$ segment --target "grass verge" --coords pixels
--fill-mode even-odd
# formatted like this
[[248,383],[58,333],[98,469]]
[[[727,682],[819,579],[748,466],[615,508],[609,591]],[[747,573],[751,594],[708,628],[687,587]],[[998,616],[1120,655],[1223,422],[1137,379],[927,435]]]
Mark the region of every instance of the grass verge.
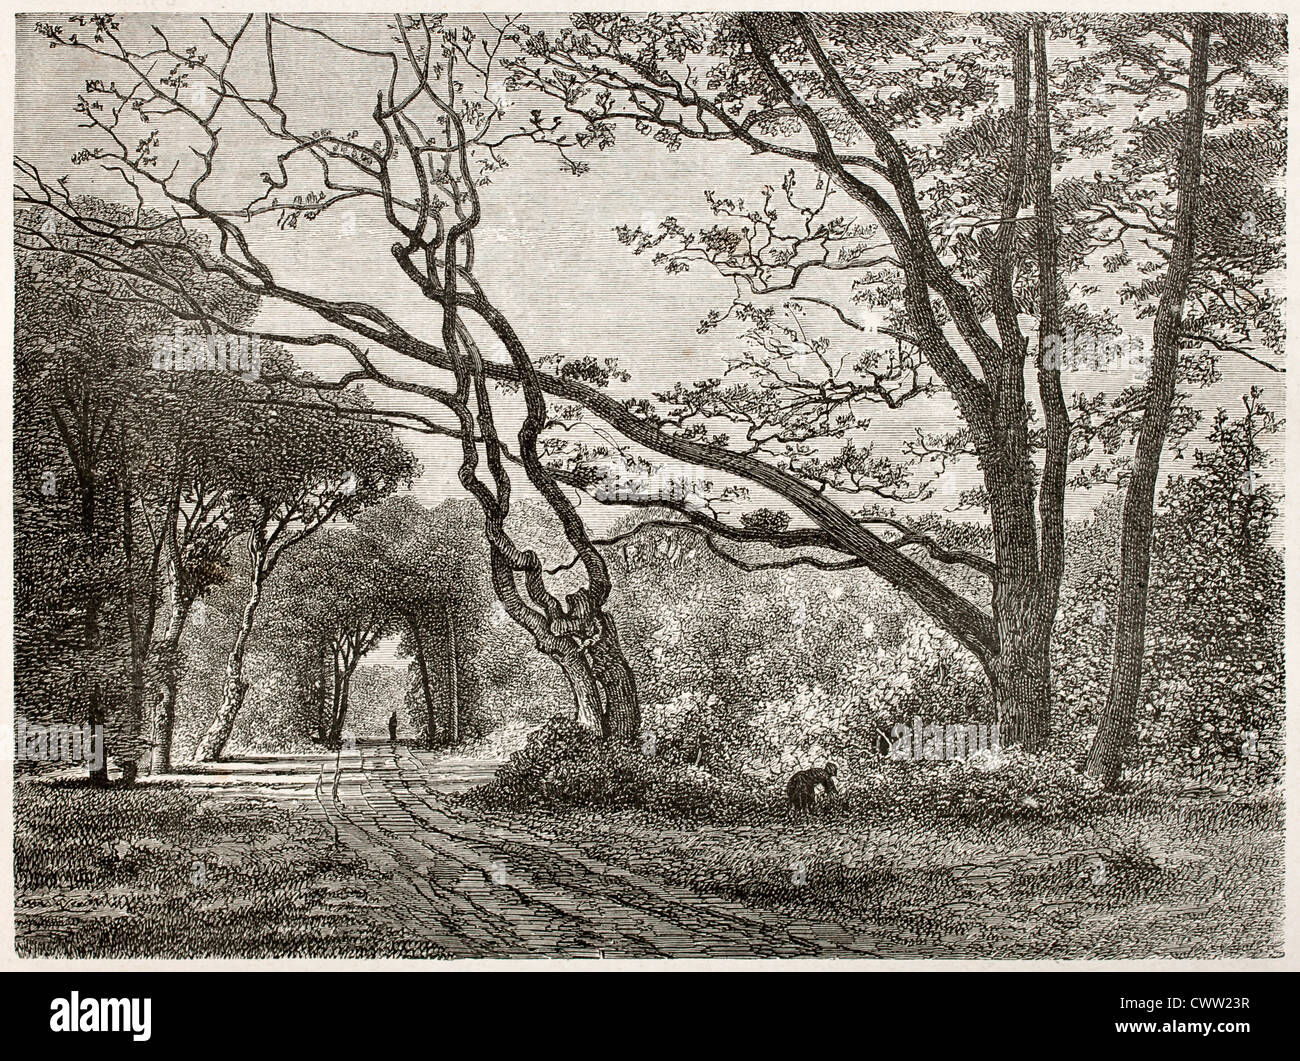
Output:
[[218,958],[439,957],[437,947],[389,930],[376,892],[381,878],[367,861],[336,845],[329,825],[298,807],[250,794],[206,792],[165,783],[99,790],[81,781],[41,780],[14,784],[16,952],[23,957],[125,958]]
[[491,816],[575,842],[593,857],[699,892],[836,925],[891,957],[1008,958],[1267,958],[1283,954],[1283,807],[1276,797],[1192,801],[1122,801],[1086,823],[918,821],[897,815],[870,822],[844,815],[795,823],[778,814],[725,825],[677,821],[644,811],[488,811]]

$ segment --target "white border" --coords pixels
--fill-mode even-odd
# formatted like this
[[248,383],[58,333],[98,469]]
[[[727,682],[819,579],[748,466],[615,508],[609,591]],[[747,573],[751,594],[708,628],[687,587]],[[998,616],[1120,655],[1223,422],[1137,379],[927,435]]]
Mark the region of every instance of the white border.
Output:
[[[1027,971],[1255,971],[1300,969],[1300,929],[1296,838],[1300,831],[1300,737],[1294,724],[1287,732],[1286,897],[1286,957],[1278,959],[1086,959],[1034,960],[862,959],[604,959],[475,959],[471,960],[305,959],[22,959],[14,949],[12,771],[0,770],[0,925],[0,970],[175,971],[384,971],[597,971],[620,970],[681,971]],[[12,475],[13,255],[7,251],[1,255],[5,367],[0,379],[6,437],[0,490],[3,563],[0,586],[4,609],[0,646],[4,665],[0,688],[0,733],[10,733],[13,725],[13,570]],[[819,11],[843,9],[914,10],[1155,11],[1240,10],[1291,14],[1295,4],[1225,2],[1186,4],[1163,2],[1125,4],[1102,0],[994,3],[960,7],[906,2],[856,4],[824,0],[806,9]],[[388,7],[346,0],[313,0],[293,5],[202,0],[174,0],[170,3],[117,5],[122,12],[245,12],[255,5],[258,11],[365,13],[388,11]],[[13,87],[15,83],[15,14],[53,10],[5,0],[0,57],[11,93],[0,128],[0,155],[13,158]],[[597,5],[603,10],[734,10],[789,9],[790,4],[763,0],[742,3],[713,1],[688,8],[614,2]],[[1295,261],[1297,212],[1300,178],[1289,150],[1287,197],[1288,261]],[[521,0],[514,2],[456,6],[456,11],[573,11],[587,8]],[[1287,649],[1297,640],[1296,600],[1300,582],[1295,564],[1287,568]],[[1296,518],[1300,496],[1285,497],[1284,538],[1286,553],[1295,552],[1299,530]],[[1288,336],[1300,336],[1300,313],[1295,282],[1288,278]],[[1286,470],[1300,468],[1300,427],[1286,436]],[[12,247],[13,211],[7,209],[0,224],[0,247]],[[1288,72],[1293,94],[1297,79],[1296,24],[1292,26]],[[1287,705],[1296,705],[1300,679],[1290,670],[1287,682]],[[1295,409],[1295,385],[1287,384],[1287,410]],[[1296,114],[1293,95],[1290,118]]]

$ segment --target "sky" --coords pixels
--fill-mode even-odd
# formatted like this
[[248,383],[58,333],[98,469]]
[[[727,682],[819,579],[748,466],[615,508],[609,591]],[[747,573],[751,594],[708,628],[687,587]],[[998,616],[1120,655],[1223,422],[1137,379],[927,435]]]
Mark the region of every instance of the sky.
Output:
[[[483,193],[484,219],[478,238],[479,278],[512,322],[536,359],[552,354],[616,358],[635,377],[622,393],[649,394],[680,382],[718,375],[738,347],[735,329],[700,335],[696,326],[708,312],[732,300],[733,283],[703,268],[673,277],[618,244],[612,229],[619,223],[651,225],[667,215],[702,224],[710,220],[702,191],[751,196],[764,184],[779,184],[788,164],[752,155],[736,145],[686,143],[675,153],[637,136],[624,136],[613,149],[581,155],[591,170],[581,177],[566,174],[552,154],[530,147],[510,153],[510,164]],[[249,226],[258,249],[283,277],[316,293],[372,301],[415,330],[437,337],[440,319],[398,270],[387,248],[393,237],[374,210],[334,211],[292,233],[278,232],[270,219]],[[35,16],[19,16],[14,150],[50,174],[73,173],[71,187],[106,193],[108,187],[68,161],[87,138],[71,105],[87,78],[121,76],[80,53],[50,46],[34,32]],[[286,107],[336,129],[362,123],[378,80],[374,61],[343,54],[309,37],[286,49],[280,63]],[[424,468],[413,492],[427,504],[462,493],[454,475],[459,456],[457,443],[406,433]],[[1224,361],[1224,382],[1192,396],[1197,407],[1240,409],[1240,394],[1252,384],[1264,385],[1268,404],[1282,410],[1281,378],[1238,358]],[[890,453],[918,427],[942,427],[948,408],[937,400],[876,416],[867,435]],[[383,15],[303,16],[296,21],[328,26],[351,42],[387,39]],[[194,16],[122,15],[125,34],[143,33],[154,23],[175,43],[202,38]],[[246,189],[268,162],[264,152],[235,149],[216,190]],[[932,505],[952,513],[957,493],[979,483],[973,461],[940,482]],[[309,351],[298,356],[302,365],[328,378],[353,367],[346,355]],[[308,316],[268,305],[263,320],[280,330],[321,330]],[[256,47],[240,51],[231,76],[254,84],[259,54]],[[421,398],[371,392],[378,405],[430,412]],[[621,515],[588,502],[583,508],[598,529]],[[861,340],[828,320],[827,329],[842,352]],[[1071,515],[1083,515],[1100,495],[1078,492],[1071,497]],[[814,282],[802,293],[825,296],[844,291],[833,282]],[[1117,276],[1090,298],[1114,306]],[[1118,390],[1121,381],[1084,376],[1075,382]],[[231,143],[244,133],[234,118],[222,130]],[[212,17],[223,32],[238,22],[228,15]],[[1269,473],[1276,483],[1283,477],[1280,459]],[[1179,461],[1168,460],[1166,470],[1179,471]],[[772,504],[756,493],[751,504]]]

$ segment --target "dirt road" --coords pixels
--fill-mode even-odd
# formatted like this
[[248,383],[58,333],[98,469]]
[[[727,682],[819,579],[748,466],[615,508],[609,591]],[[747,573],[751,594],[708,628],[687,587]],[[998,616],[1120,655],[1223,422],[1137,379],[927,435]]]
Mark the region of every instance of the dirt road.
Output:
[[870,947],[833,924],[797,920],[675,887],[596,860],[557,838],[491,822],[448,801],[448,795],[489,779],[494,763],[427,757],[386,741],[363,741],[319,774],[314,794],[322,813],[337,831],[338,841],[356,848],[384,872],[386,918],[396,929],[435,941],[454,957],[811,957],[874,954]]

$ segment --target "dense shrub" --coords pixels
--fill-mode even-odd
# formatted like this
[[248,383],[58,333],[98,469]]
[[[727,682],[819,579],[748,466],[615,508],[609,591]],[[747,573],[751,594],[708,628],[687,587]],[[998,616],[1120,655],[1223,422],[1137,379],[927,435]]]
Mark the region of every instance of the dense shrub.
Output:
[[516,809],[531,807],[568,808],[639,809],[690,818],[739,814],[756,808],[763,802],[758,791],[718,780],[699,767],[649,753],[649,744],[640,748],[603,740],[571,719],[557,716],[533,732],[525,745],[500,768],[493,783],[470,792],[469,799],[482,805]]
[[745,784],[779,785],[793,772],[832,759],[850,776],[876,765],[878,739],[894,725],[921,716],[925,722],[992,722],[992,704],[979,665],[955,640],[918,613],[906,598],[870,575],[803,569],[741,573],[698,544],[698,536],[674,530],[645,532],[612,559],[619,569],[620,628],[637,676],[644,707],[643,731],[654,743],[657,756]]
[[[1269,486],[1259,477],[1269,458],[1257,440],[1277,427],[1255,392],[1248,399],[1246,416],[1233,422],[1220,410],[1211,430],[1210,447],[1194,452],[1191,475],[1174,476],[1163,493],[1154,534],[1143,694],[1139,703],[1135,751],[1127,775],[1130,782],[1155,783],[1167,780],[1247,787],[1271,783],[1282,776],[1284,745],[1284,566],[1269,537],[1278,506]],[[1121,497],[1116,494],[1099,506],[1090,521],[1071,528],[1070,568],[1054,639],[1059,711],[1054,723],[1061,751],[1073,758],[1085,753],[1107,694],[1114,625],[1113,605]]]
[[862,776],[847,788],[842,799],[825,804],[827,814],[870,819],[882,816],[902,816],[921,821],[956,819],[972,823],[1005,820],[1077,820],[1101,811],[1107,803],[1099,782],[1061,759],[1049,756],[1034,756],[1015,748],[993,753],[982,752],[965,761],[913,762],[885,762],[876,772]]
[[[787,568],[745,573],[725,564],[689,530],[659,527],[629,539],[610,557],[619,575],[617,604],[622,631],[642,694],[646,729],[664,754],[724,776],[774,786],[794,771],[833,758],[850,779],[878,769],[878,736],[896,723],[987,723],[995,720],[987,682],[975,659],[901,595],[867,574]],[[1149,644],[1129,784],[1178,785],[1209,780],[1243,787],[1269,783],[1282,776],[1284,564],[1270,534],[1278,503],[1262,473],[1270,459],[1258,441],[1278,426],[1253,391],[1244,418],[1215,417],[1206,445],[1191,455],[1187,474],[1170,478],[1157,509],[1147,623]],[[1067,569],[1053,641],[1052,754],[1077,765],[1087,753],[1109,688],[1122,491],[1100,499],[1090,518],[1072,521],[1067,532]],[[979,528],[933,518],[924,530],[976,552],[991,551]],[[988,588],[950,564],[940,574],[977,600]],[[731,544],[728,551],[753,563],[775,558]]]
[[[558,717],[532,733],[525,747],[501,767],[493,783],[469,793],[469,801],[500,808],[577,808],[640,809],[690,819],[739,820],[757,815],[768,818],[787,812],[781,783],[765,787],[718,777],[699,767],[629,746],[604,741],[572,720]],[[869,824],[887,817],[922,821],[953,819],[969,822],[1078,820],[1101,811],[1107,804],[1098,781],[1057,758],[1032,756],[1013,748],[993,753],[982,752],[963,762],[887,762],[844,783],[839,796],[821,799],[818,815]]]

